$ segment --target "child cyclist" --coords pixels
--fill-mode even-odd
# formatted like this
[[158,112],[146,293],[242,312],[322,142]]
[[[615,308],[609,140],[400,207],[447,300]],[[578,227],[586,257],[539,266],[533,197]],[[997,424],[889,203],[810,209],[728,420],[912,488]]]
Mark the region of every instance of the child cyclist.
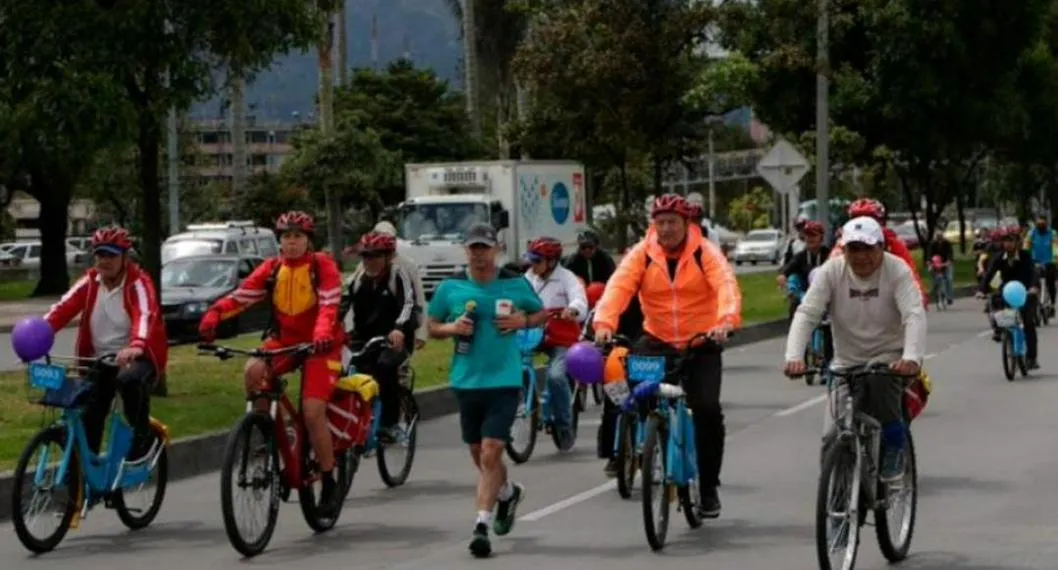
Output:
[[280,357],[268,362],[251,358],[243,371],[247,392],[264,389],[275,378],[301,367],[303,372],[302,403],[305,424],[323,476],[319,506],[325,516],[335,516],[341,507],[341,495],[334,475],[335,459],[326,417],[326,407],[340,372],[344,333],[338,318],[341,296],[341,275],[331,256],[311,250],[311,238],[314,232],[314,219],[304,212],[292,211],[280,216],[275,228],[280,237],[280,255],[264,262],[234,291],[216,302],[205,314],[200,324],[200,335],[208,342],[215,338],[217,328],[222,320],[233,317],[256,303],[267,300],[271,303],[273,316],[262,349],[276,349],[306,343],[314,344],[313,353],[306,358]]

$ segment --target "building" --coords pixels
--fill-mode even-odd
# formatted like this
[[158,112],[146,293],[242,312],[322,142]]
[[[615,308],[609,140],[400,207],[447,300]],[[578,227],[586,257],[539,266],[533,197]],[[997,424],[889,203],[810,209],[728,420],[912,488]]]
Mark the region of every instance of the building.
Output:
[[[233,178],[233,162],[234,150],[230,123],[227,119],[191,120],[187,126],[193,134],[199,150],[198,164],[195,168],[200,179],[230,184]],[[247,175],[267,171],[272,172],[277,171],[285,159],[292,151],[291,137],[302,126],[296,123],[264,122],[257,121],[253,115],[247,115],[245,131],[246,141]]]
[[[13,219],[15,227],[15,237],[19,240],[40,239],[39,223],[38,219],[40,206],[37,200],[23,192],[16,192],[7,209],[7,213]],[[93,227],[96,210],[94,203],[88,199],[74,199],[70,203],[68,210],[68,221],[67,236],[82,236],[87,234]]]

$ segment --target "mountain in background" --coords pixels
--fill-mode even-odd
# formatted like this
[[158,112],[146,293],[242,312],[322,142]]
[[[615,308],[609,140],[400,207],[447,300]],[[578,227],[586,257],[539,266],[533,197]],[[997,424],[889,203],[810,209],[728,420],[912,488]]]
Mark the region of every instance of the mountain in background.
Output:
[[[372,67],[372,20],[377,17],[378,38],[377,56],[379,68],[407,53],[416,66],[430,69],[457,87],[462,83],[459,71],[462,49],[458,23],[450,11],[446,0],[347,0],[348,66],[354,67]],[[319,81],[316,50],[285,55],[276,59],[270,69],[259,74],[246,89],[246,103],[258,120],[293,122],[298,116],[304,118],[312,114]],[[215,119],[224,117],[222,106],[223,95],[219,94],[208,101],[197,103],[191,109],[192,119]]]

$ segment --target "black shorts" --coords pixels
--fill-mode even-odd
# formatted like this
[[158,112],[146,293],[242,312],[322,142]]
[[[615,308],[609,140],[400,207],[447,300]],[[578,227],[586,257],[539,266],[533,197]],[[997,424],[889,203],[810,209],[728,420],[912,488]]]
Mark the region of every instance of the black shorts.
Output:
[[506,442],[510,441],[510,431],[521,400],[521,388],[494,388],[492,389],[451,389],[459,404],[460,423],[463,441],[468,444],[478,444],[484,439],[492,439]]

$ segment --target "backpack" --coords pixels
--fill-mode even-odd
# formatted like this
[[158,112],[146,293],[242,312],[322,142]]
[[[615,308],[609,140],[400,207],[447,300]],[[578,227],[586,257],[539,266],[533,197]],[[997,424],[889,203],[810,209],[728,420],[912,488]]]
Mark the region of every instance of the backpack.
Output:
[[[273,265],[269,275],[265,282],[266,299],[271,301],[277,281],[277,277],[279,272],[282,267],[282,262],[277,258],[273,258]],[[262,333],[262,339],[266,339],[278,332],[274,306],[273,305],[269,315],[268,323]],[[312,285],[314,291],[318,291],[319,287],[318,266],[318,261],[315,253],[311,255],[310,268],[310,277]]]
[[[412,301],[414,308],[413,313],[409,322],[414,328],[418,328],[422,320],[421,315],[424,309],[416,304],[417,293],[415,283],[407,273],[400,270],[396,263],[391,267],[387,281],[387,287],[391,295],[397,298],[402,297],[403,293],[398,286],[397,279],[400,278],[409,280],[408,286],[411,291]],[[349,289],[348,302],[342,304],[339,315],[339,320],[344,320],[348,312],[352,306],[352,300],[361,285],[361,277],[365,274],[360,266],[354,273],[351,278]],[[397,274],[403,273],[403,277]]]

